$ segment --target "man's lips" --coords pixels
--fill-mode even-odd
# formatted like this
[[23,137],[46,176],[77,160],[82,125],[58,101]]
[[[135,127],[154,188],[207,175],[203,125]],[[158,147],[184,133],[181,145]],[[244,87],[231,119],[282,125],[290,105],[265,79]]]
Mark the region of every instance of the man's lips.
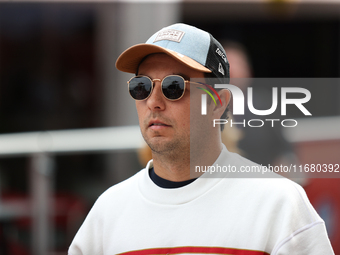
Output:
[[152,129],[153,130],[158,130],[166,128],[171,127],[171,126],[163,122],[156,120],[152,120],[151,122],[150,120],[148,127]]

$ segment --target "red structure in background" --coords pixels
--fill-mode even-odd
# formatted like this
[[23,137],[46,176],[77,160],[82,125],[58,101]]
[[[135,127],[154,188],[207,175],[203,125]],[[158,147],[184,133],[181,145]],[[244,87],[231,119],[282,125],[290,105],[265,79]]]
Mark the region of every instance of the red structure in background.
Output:
[[[1,204],[18,211],[7,217],[1,218],[0,229],[0,254],[9,255],[31,255],[31,235],[32,223],[30,198],[26,195],[16,194],[4,194],[1,198]],[[67,251],[68,247],[80,225],[83,221],[89,209],[89,208],[83,200],[75,196],[68,194],[58,194],[54,196],[52,205],[53,207],[53,214],[51,217],[54,233],[54,237],[52,241],[53,245],[53,252],[63,254]]]
[[[309,179],[304,188],[312,204],[319,214],[322,217],[326,224],[328,234],[334,250],[335,254],[340,254],[340,172],[337,174],[338,178],[321,178]],[[301,164],[340,164],[340,140],[331,140],[327,141],[323,141],[303,142],[295,144],[295,149]]]

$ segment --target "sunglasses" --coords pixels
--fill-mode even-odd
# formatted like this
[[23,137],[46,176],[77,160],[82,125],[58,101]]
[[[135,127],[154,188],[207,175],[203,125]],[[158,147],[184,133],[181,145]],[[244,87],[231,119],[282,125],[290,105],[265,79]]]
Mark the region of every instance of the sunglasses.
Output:
[[178,100],[182,98],[184,94],[186,86],[186,83],[190,83],[190,81],[186,80],[181,76],[177,75],[169,75],[162,79],[152,79],[146,76],[136,76],[132,78],[127,82],[128,86],[129,92],[132,98],[136,100],[145,100],[151,95],[154,85],[154,81],[161,81],[161,89],[164,96],[166,98],[169,100],[174,101]]

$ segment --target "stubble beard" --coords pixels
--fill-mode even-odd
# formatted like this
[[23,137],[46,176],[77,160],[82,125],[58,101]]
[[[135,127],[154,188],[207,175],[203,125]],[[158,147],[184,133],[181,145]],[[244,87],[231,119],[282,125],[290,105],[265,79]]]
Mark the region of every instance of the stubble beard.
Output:
[[186,154],[190,154],[190,136],[186,137],[187,136],[182,136],[173,138],[171,141],[164,141],[162,137],[149,137],[145,134],[142,134],[145,141],[148,145],[152,151],[153,154],[157,156],[165,157],[171,159],[175,159],[179,157],[183,157]]

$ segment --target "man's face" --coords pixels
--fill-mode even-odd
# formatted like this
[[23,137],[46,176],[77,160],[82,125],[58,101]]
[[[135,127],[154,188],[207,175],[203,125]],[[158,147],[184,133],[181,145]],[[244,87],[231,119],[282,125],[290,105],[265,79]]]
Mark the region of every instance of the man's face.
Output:
[[[190,84],[187,83],[185,92],[183,97],[176,101],[171,101],[165,98],[161,92],[161,81],[155,81],[153,91],[149,98],[143,101],[136,101],[136,106],[138,114],[140,127],[143,137],[154,153],[167,154],[175,156],[179,153],[190,153]],[[153,54],[146,58],[140,65],[138,75],[148,76],[152,79],[162,79],[169,75],[180,75],[186,80],[190,80],[190,78],[204,78],[204,73],[192,69],[184,65],[165,54]]]

